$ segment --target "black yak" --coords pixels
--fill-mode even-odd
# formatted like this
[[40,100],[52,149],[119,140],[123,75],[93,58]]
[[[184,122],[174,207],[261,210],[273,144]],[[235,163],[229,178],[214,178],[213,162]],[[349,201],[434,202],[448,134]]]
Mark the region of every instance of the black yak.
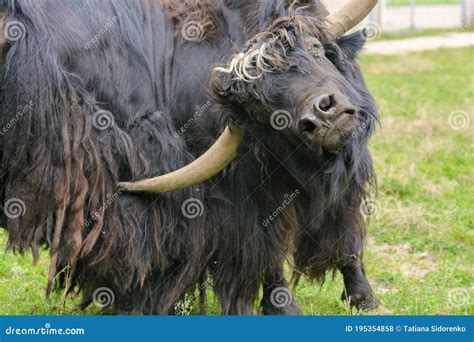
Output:
[[346,31],[362,20],[377,1],[347,1],[345,7],[329,17],[320,1],[258,0],[254,1],[172,0],[121,1],[117,0],[1,0],[5,20],[4,31],[0,119],[0,200],[3,206],[0,223],[8,232],[8,248],[22,252],[30,248],[37,259],[40,246],[48,246],[51,258],[47,295],[55,284],[82,295],[82,308],[94,302],[110,305],[122,313],[149,314],[174,314],[176,304],[188,293],[212,287],[225,314],[251,314],[262,287],[261,305],[263,314],[299,314],[299,309],[289,290],[283,267],[289,259],[296,281],[302,275],[321,280],[328,271],[339,269],[345,278],[344,298],[360,310],[378,305],[363,269],[362,256],[365,227],[359,207],[374,176],[367,143],[377,119],[376,108],[364,82],[355,57],[365,41],[360,33],[343,36]]

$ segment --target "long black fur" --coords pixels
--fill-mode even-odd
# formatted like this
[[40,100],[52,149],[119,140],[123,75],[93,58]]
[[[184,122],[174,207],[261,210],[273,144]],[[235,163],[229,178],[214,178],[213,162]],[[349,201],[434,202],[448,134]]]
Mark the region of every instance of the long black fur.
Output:
[[[8,0],[8,19],[20,21],[27,29],[24,38],[11,44],[2,72],[0,127],[11,127],[0,135],[0,203],[19,198],[26,206],[20,218],[9,218],[0,210],[0,224],[8,230],[8,248],[22,252],[31,249],[36,259],[41,245],[49,248],[52,260],[48,291],[54,283],[82,293],[84,307],[92,302],[96,288],[109,287],[115,294],[115,307],[123,312],[147,314],[169,314],[184,295],[206,282],[209,277],[225,314],[251,314],[262,285],[285,284],[282,273],[285,260],[290,259],[296,273],[320,280],[327,271],[361,260],[365,228],[358,208],[373,174],[367,143],[376,119],[375,105],[363,82],[355,57],[361,45],[360,35],[353,35],[333,45],[326,35],[324,17],[327,13],[318,1],[301,1],[292,5],[285,0],[235,1],[188,1],[50,0],[46,1]],[[213,93],[219,80],[213,78],[210,97],[208,90],[212,67],[217,63],[225,63],[255,35],[268,30],[277,19],[290,16],[296,10],[299,20],[311,26],[311,33],[326,44],[326,57],[334,66],[324,76],[341,83],[360,113],[359,118],[363,131],[336,155],[313,158],[304,146],[294,144],[283,135],[252,115],[269,108],[255,106],[245,118],[236,113],[236,107]],[[228,123],[238,122],[245,130],[237,159],[218,175],[204,184],[187,189],[154,196],[117,194],[117,181],[142,179],[166,173],[188,164],[212,144]],[[186,41],[180,32],[188,19],[205,21],[206,34],[198,41]],[[94,128],[94,114],[105,109],[113,114],[114,125],[104,131]],[[203,215],[188,219],[182,209],[183,202],[192,197],[204,205]],[[263,222],[294,191],[300,193],[269,225]],[[205,104],[211,98],[220,104],[192,120],[196,107]],[[112,18],[118,18],[111,27],[103,25]],[[176,133],[190,121],[183,134]],[[92,39],[98,32],[103,32],[97,41]]]

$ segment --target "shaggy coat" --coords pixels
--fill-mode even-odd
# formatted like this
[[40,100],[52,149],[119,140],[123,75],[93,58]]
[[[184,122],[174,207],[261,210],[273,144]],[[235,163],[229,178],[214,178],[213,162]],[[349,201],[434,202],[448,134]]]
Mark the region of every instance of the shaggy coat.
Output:
[[[283,0],[235,1],[192,0],[135,1],[101,0],[2,1],[10,21],[19,21],[24,27],[24,38],[9,43],[5,64],[1,66],[0,130],[0,202],[5,207],[0,213],[0,225],[8,230],[8,248],[21,252],[31,249],[36,260],[41,246],[49,248],[51,260],[47,294],[54,284],[82,294],[83,308],[95,300],[97,288],[109,287],[114,293],[114,307],[123,313],[170,314],[185,295],[212,285],[224,314],[250,314],[263,285],[262,312],[269,314],[299,313],[294,299],[284,307],[275,306],[271,296],[275,289],[288,286],[283,274],[283,263],[289,260],[297,279],[302,275],[321,280],[329,270],[342,270],[348,295],[362,298],[352,304],[364,309],[375,303],[361,263],[365,229],[359,207],[374,174],[367,144],[376,120],[376,109],[354,58],[364,42],[358,33],[333,43],[326,35],[324,17],[328,14],[318,1],[300,1],[293,4]],[[298,74],[318,75],[342,86],[359,113],[360,130],[338,154],[316,156],[304,145],[270,126],[267,113],[275,109],[264,97],[279,97],[287,107],[296,106],[282,95],[309,85],[304,82],[286,82],[289,69]],[[239,124],[245,129],[238,156],[225,170],[202,185],[159,195],[133,195],[117,192],[118,181],[138,180],[167,173],[190,163],[205,151],[229,123]],[[245,53],[274,37],[275,32],[286,33],[291,41],[273,49],[275,64],[262,73],[281,76],[277,87],[265,76],[253,82],[238,79],[235,74],[212,71],[217,64],[225,70],[237,52]],[[313,62],[301,43],[306,35],[314,36],[325,46],[321,57],[332,67]],[[12,199],[22,204],[21,215],[6,215]],[[189,199],[198,204],[198,214],[186,212]]]

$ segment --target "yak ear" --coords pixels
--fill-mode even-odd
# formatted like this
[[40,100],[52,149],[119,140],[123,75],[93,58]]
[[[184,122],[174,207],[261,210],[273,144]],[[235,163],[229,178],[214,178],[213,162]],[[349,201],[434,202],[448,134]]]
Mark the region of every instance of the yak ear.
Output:
[[223,72],[217,69],[215,69],[212,74],[212,76],[209,85],[210,94],[213,99],[218,103],[222,105],[227,105],[244,104],[249,98],[249,93],[248,84],[244,81],[234,76],[232,72],[231,73]]
[[337,42],[339,46],[350,59],[355,59],[363,48],[365,44],[366,40],[365,35],[363,31],[357,31],[349,35],[339,38]]

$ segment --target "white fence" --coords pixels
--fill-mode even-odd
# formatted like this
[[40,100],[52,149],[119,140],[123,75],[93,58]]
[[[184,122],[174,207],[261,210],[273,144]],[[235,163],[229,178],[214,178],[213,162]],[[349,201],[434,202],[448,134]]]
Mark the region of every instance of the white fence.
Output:
[[[443,1],[441,0],[424,1],[410,0],[401,1],[381,0],[370,16],[368,20],[377,23],[384,32],[393,32],[408,29],[454,29],[464,27],[473,24],[474,12],[474,0]],[[334,10],[340,6],[345,0],[323,0],[330,11]]]

